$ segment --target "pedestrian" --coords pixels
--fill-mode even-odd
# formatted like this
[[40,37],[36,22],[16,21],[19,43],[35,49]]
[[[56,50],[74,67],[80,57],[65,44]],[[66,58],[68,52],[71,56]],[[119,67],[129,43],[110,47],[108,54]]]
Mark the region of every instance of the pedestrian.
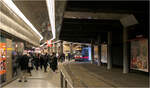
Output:
[[54,73],[56,70],[57,70],[58,66],[57,58],[55,53],[53,53],[52,60],[52,69]]
[[27,78],[26,78],[28,66],[29,59],[26,52],[24,50],[23,56],[19,55],[19,67],[21,68],[21,72],[19,80],[19,82],[22,82],[23,79],[25,83],[26,81],[27,83]]
[[37,52],[34,58],[34,64],[37,71],[39,67],[39,56]]
[[44,55],[42,53],[40,56],[40,65],[41,71],[44,65]]
[[27,54],[28,58],[29,58],[28,67],[28,72],[30,75],[31,76],[32,76],[31,71],[33,68],[33,64],[32,66],[33,58],[29,55],[31,54]]
[[44,72],[47,72],[48,60],[49,57],[47,53],[46,53],[44,57]]
[[65,61],[65,54],[63,52],[60,57],[60,61],[62,62]]
[[52,68],[52,55],[49,55],[48,61],[49,63],[50,68]]

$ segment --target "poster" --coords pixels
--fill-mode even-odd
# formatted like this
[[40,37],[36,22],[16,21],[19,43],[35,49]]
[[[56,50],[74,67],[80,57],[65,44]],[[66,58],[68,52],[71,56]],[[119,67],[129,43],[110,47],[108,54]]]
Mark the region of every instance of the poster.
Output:
[[131,42],[131,67],[130,68],[132,69],[139,70],[143,71],[148,72],[148,40],[147,39],[143,39],[141,40],[135,40]]
[[107,63],[107,45],[106,44],[102,44],[101,47],[101,62],[103,63]]
[[6,81],[6,56],[7,52],[6,47],[6,39],[0,35],[0,84]]
[[2,75],[6,73],[6,43],[4,43],[0,42],[0,75]]

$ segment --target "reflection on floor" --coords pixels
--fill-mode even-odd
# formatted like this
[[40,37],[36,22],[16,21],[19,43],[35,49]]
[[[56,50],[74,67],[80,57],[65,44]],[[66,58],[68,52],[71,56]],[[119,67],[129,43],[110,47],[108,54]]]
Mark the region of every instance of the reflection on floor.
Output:
[[4,88],[53,88],[60,87],[60,81],[59,80],[60,76],[59,72],[55,73],[54,73],[50,70],[46,73],[42,70],[37,71],[33,70],[32,72],[32,76],[30,77],[28,77],[28,82],[18,82],[18,79],[3,87]]

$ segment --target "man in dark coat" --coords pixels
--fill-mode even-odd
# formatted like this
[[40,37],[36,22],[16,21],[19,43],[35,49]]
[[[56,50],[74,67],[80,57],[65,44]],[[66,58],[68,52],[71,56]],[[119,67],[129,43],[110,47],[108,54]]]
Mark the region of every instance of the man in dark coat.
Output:
[[54,73],[56,71],[58,67],[57,68],[58,65],[57,58],[55,53],[53,53],[52,60],[52,69]]
[[44,55],[42,53],[40,56],[40,65],[41,71],[44,65]]
[[21,73],[20,77],[19,82],[22,82],[22,79],[24,79],[24,82],[27,82],[26,76],[27,72],[29,59],[26,53],[22,56],[20,54],[19,57],[19,66],[21,69]]
[[44,65],[43,63],[44,67],[44,72],[47,72],[48,61],[49,57],[47,53],[46,53],[43,59],[44,61]]
[[39,54],[36,53],[36,57],[35,55],[33,62],[34,60],[34,64],[37,71],[39,67],[39,61],[40,63],[39,58]]

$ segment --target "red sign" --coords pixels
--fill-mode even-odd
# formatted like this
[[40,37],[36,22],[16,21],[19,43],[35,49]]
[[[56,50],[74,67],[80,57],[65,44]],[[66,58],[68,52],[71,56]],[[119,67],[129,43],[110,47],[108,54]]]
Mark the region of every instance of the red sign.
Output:
[[48,41],[47,39],[47,45],[48,47],[52,47],[52,40]]

